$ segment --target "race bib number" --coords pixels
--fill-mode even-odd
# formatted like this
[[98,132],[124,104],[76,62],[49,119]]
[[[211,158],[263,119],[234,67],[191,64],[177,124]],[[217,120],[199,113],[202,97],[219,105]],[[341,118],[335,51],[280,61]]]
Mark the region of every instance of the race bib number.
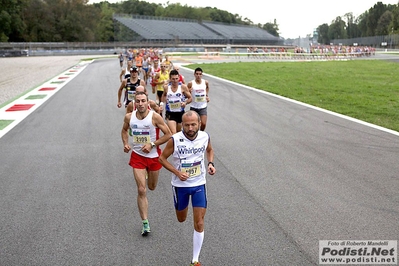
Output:
[[201,161],[196,162],[192,162],[182,161],[181,164],[181,171],[189,174],[189,178],[196,177],[194,176],[199,176],[201,173]]
[[179,101],[175,102],[169,102],[169,105],[170,111],[180,111],[181,109],[181,102]]
[[206,99],[205,95],[196,95],[195,98],[195,102],[205,102],[206,100]]
[[148,131],[133,131],[133,142],[136,144],[142,144],[151,143],[150,132]]
[[128,100],[130,101],[134,101],[135,91],[128,91]]

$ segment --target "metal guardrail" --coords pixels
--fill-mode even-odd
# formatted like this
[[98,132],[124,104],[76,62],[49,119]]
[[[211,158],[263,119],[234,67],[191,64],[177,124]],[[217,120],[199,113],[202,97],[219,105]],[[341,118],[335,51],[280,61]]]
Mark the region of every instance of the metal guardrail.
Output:
[[[245,44],[231,44],[227,43],[209,44],[196,43],[188,44],[179,44],[168,42],[98,42],[27,42],[0,42],[0,50],[70,50],[101,50],[103,49],[108,50],[112,49],[117,50],[136,47],[143,48],[188,48],[192,47],[213,48],[220,48],[229,46],[232,48],[243,48],[255,46],[256,47],[266,47],[270,48],[277,47],[289,47],[285,45],[261,45],[255,44],[249,45]],[[288,46],[291,47],[292,45]]]
[[16,57],[27,56],[28,54],[28,50],[0,50],[0,57]]
[[[127,42],[8,42],[0,42],[0,56],[40,56],[63,55],[92,55],[107,54],[112,55],[131,48],[161,48],[166,52],[201,52],[206,50],[221,51],[228,49],[232,50],[241,49],[246,49],[248,45],[215,44],[178,44],[155,42],[157,43]],[[269,45],[267,46],[254,44],[249,47],[256,47],[279,48],[283,47],[292,48],[291,46],[285,46]]]

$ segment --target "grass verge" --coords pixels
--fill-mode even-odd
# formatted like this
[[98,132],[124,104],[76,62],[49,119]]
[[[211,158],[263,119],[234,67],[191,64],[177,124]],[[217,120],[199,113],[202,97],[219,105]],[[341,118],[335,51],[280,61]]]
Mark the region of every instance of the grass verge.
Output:
[[353,60],[347,61],[307,62],[247,62],[208,64],[194,64],[187,67],[194,69],[199,66],[205,73],[213,75],[266,91],[293,99],[358,119],[397,131],[399,131],[399,80],[398,76],[399,70],[399,63],[377,60]]

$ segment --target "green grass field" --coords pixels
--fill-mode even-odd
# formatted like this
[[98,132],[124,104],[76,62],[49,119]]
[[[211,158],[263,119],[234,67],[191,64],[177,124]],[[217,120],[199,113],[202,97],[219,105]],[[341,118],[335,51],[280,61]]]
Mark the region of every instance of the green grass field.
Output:
[[293,99],[358,119],[397,131],[399,131],[399,63],[377,60],[354,60],[348,61],[306,62],[265,62],[201,64],[189,65],[189,68],[194,69],[199,66],[205,73],[213,75]]

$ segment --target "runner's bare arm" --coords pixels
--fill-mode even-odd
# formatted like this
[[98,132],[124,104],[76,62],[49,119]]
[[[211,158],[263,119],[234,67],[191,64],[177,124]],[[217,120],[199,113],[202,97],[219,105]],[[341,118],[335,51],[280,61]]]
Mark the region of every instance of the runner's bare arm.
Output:
[[121,132],[121,136],[124,147],[124,152],[127,153],[129,152],[131,148],[128,142],[129,141],[129,137],[128,130],[130,126],[130,122],[131,114],[133,113],[129,113],[125,115],[124,120],[124,121]]
[[168,86],[164,86],[164,90],[161,98],[161,103],[162,101],[165,105],[166,103],[166,98],[168,90]]
[[122,70],[119,76],[120,80],[121,83],[123,80],[122,76],[123,77],[125,75],[126,69],[122,69]]
[[170,137],[171,139],[172,134],[169,128],[162,117],[158,113],[154,113],[153,116],[153,122],[154,126],[158,127],[163,133],[163,136],[158,139],[154,142],[156,146],[159,146],[167,142]]
[[[213,163],[214,155],[213,147],[212,147],[210,139],[208,141],[208,145],[206,151],[207,161],[208,161],[208,168],[207,166],[208,172],[211,176],[212,175],[216,173],[216,169]],[[213,162],[212,163],[209,163],[209,162]]]
[[187,83],[187,87],[190,93],[192,92],[192,82],[188,82],[190,83]]
[[182,84],[181,86],[182,90],[182,93],[186,96],[187,100],[185,101],[186,103],[186,105],[191,103],[192,101],[192,97],[190,92],[189,91],[189,90],[186,85]]
[[153,100],[149,100],[149,102],[151,109],[153,109],[155,112],[160,113],[161,109]]
[[125,79],[124,79],[121,84],[118,90],[118,101],[117,105],[119,109],[122,106],[121,101],[122,92],[123,90],[126,86],[126,84],[127,80]]
[[132,101],[130,102],[129,102],[128,106],[126,108],[126,115],[128,113],[132,113],[134,109],[134,102]]
[[209,94],[209,84],[207,80],[205,80],[206,88],[206,99],[208,103],[210,101]]

